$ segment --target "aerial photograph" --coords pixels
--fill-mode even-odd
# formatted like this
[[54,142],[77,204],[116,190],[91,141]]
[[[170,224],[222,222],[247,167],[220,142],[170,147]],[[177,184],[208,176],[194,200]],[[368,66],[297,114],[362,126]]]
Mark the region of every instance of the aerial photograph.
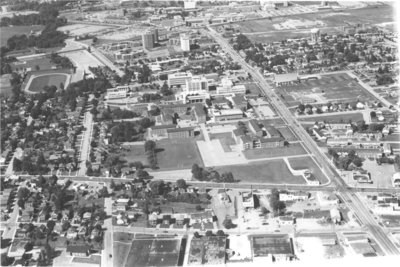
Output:
[[400,129],[398,13],[400,1],[314,1],[228,0],[0,0],[0,178],[0,200],[1,266],[108,267],[249,266],[400,266]]

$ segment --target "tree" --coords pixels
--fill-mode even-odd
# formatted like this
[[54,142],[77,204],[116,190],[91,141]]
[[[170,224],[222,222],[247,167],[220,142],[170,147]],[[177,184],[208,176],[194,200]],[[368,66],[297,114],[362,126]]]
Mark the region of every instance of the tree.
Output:
[[200,238],[201,237],[199,233],[197,232],[195,232],[194,235],[195,238]]
[[279,200],[279,191],[275,188],[271,190],[271,193],[269,201],[270,206],[273,210],[276,215],[280,215],[285,212],[284,211],[286,207],[285,203],[284,202]]
[[136,176],[140,179],[149,179],[150,177],[149,173],[148,172],[143,170],[144,169],[138,169],[136,172]]
[[31,251],[33,248],[33,243],[31,242],[27,242],[29,243],[26,243],[24,247],[25,251],[26,252]]
[[213,236],[213,234],[211,230],[207,230],[205,234],[205,236],[209,237]]
[[14,261],[15,259],[13,257],[9,257],[6,255],[2,255],[1,258],[1,266],[7,266],[11,265]]
[[53,220],[51,220],[47,221],[47,225],[46,223],[47,228],[51,231],[54,229],[55,223]]
[[70,224],[68,221],[65,221],[62,225],[62,231],[67,231],[71,225]]
[[186,181],[184,179],[180,179],[176,181],[176,183],[178,187],[179,188],[186,189],[187,187]]
[[218,236],[225,236],[225,234],[223,230],[218,230],[216,234]]
[[49,183],[52,187],[53,186],[57,183],[58,179],[59,178],[55,175],[52,175],[49,179]]
[[231,219],[227,218],[223,221],[223,225],[226,229],[230,229],[236,227],[236,225],[234,225]]
[[148,140],[147,142],[146,140],[144,147],[145,145],[145,152],[151,151],[152,152],[154,151],[156,147],[156,143],[154,141],[150,140]]
[[104,187],[100,189],[99,192],[99,197],[108,197],[109,195],[109,194],[108,190],[106,186],[102,186]]
[[261,209],[261,214],[265,215],[269,212],[267,208],[263,207]]
[[202,211],[203,209],[201,205],[197,205],[196,207],[196,211]]

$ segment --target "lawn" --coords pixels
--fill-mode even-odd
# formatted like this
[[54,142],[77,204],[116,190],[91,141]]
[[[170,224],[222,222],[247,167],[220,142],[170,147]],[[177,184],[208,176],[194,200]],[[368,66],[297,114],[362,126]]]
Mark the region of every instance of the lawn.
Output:
[[123,153],[124,157],[128,164],[132,162],[140,161],[141,162],[145,165],[149,164],[148,163],[144,148],[144,145],[124,145],[122,146],[130,151],[124,152]]
[[[131,248],[128,258],[125,265],[126,267],[147,266],[174,266],[177,264],[179,255],[180,247],[180,240],[133,240]],[[121,266],[120,264],[115,266]]]
[[43,29],[45,27],[41,25],[33,25],[31,26],[21,26],[5,27],[1,27],[0,30],[1,34],[0,35],[0,40],[1,46],[3,46],[7,45],[7,40],[14,35],[16,35],[29,34],[32,30],[34,31],[38,31]]
[[125,263],[130,251],[131,245],[129,244],[125,244],[117,242],[114,242],[113,245],[113,250],[114,266],[124,266],[124,262]]
[[[199,211],[197,209],[196,211],[196,206],[200,205],[198,204],[193,204],[181,202],[168,202],[170,203],[162,204],[159,206],[163,212],[168,213],[168,212],[181,213],[195,213]],[[205,206],[203,203],[202,207],[205,208]]]
[[300,176],[293,176],[283,160],[268,160],[268,161],[246,164],[248,165],[238,165],[218,167],[214,168],[221,173],[226,172],[232,172],[234,178],[243,182],[265,183],[278,184],[304,184],[305,180]]
[[178,139],[172,140],[168,139],[164,139],[156,142],[157,150],[157,160],[158,166],[160,170],[169,170],[186,169],[191,168],[193,164],[203,165],[200,154],[197,147],[195,140],[191,139]]
[[303,147],[298,143],[294,143],[296,144],[292,144],[287,147],[270,148],[254,149],[243,151],[244,156],[248,159],[255,159],[268,158],[279,157],[297,155],[307,154],[307,153]]
[[313,174],[322,184],[328,181],[327,178],[323,173],[320,168],[310,156],[305,156],[307,157],[297,158],[289,158],[288,160],[290,164],[293,169],[309,169]]
[[131,243],[134,238],[134,234],[132,233],[118,232],[114,232],[113,235],[113,239],[115,243],[115,241],[122,242]]
[[51,70],[51,68],[56,65],[50,62],[50,58],[47,56],[43,56],[41,57],[36,57],[32,59],[28,59],[21,61],[17,61],[10,64],[13,70],[19,70],[24,68],[29,69],[30,67],[31,71],[35,71],[36,70],[36,66],[38,66],[40,70]]
[[257,83],[246,83],[245,86],[247,88],[245,89],[250,91],[250,94],[255,95],[259,95],[260,93],[260,89]]
[[356,113],[346,114],[344,111],[343,114],[333,115],[323,115],[316,117],[308,117],[307,119],[307,115],[303,116],[298,119],[300,121],[313,121],[311,122],[320,121],[325,121],[331,123],[345,123],[351,120],[352,122],[356,122],[364,119],[362,113]]
[[51,86],[53,85],[59,88],[61,83],[65,84],[68,76],[64,74],[48,74],[43,76],[35,77],[33,78],[29,86],[28,90],[32,92],[41,92],[45,86]]

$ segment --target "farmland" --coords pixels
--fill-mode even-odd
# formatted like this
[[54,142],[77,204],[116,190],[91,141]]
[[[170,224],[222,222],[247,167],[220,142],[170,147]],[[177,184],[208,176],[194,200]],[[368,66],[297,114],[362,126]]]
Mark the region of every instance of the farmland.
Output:
[[255,163],[251,163],[246,165],[241,165],[225,166],[216,168],[220,173],[227,172],[232,172],[234,178],[243,182],[265,183],[278,184],[303,184],[305,183],[304,179],[300,176],[293,176],[283,160],[269,160]]

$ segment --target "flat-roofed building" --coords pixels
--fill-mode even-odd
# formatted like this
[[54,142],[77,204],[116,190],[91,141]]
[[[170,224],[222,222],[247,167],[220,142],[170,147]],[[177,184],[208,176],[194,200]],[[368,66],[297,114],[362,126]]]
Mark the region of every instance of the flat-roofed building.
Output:
[[238,120],[243,118],[243,112],[239,109],[229,109],[225,110],[214,110],[213,114],[215,121],[223,121],[234,120]]
[[276,86],[289,85],[291,85],[297,82],[298,80],[298,74],[296,73],[287,73],[285,74],[275,74],[274,77],[274,81]]
[[149,137],[156,138],[162,138],[162,137],[166,138],[168,137],[167,130],[170,129],[175,129],[176,127],[176,125],[175,124],[171,124],[169,125],[161,125],[153,126],[149,128],[148,129]]
[[182,50],[182,51],[186,52],[190,51],[190,39],[189,35],[185,34],[181,34],[180,37],[180,46]]
[[167,129],[167,132],[168,138],[172,139],[189,138],[194,136],[194,128],[192,127],[185,127],[181,128],[173,128]]
[[186,85],[186,81],[191,80],[193,76],[192,73],[188,72],[183,72],[185,73],[179,72],[181,73],[177,73],[169,74],[168,77],[168,84],[170,87],[173,86],[179,86]]
[[250,236],[252,245],[253,253],[253,262],[258,262],[258,260],[262,260],[264,263],[265,257],[266,257],[274,261],[288,260],[292,260],[295,256],[293,241],[288,235],[276,235],[270,234],[272,235],[260,235]]

